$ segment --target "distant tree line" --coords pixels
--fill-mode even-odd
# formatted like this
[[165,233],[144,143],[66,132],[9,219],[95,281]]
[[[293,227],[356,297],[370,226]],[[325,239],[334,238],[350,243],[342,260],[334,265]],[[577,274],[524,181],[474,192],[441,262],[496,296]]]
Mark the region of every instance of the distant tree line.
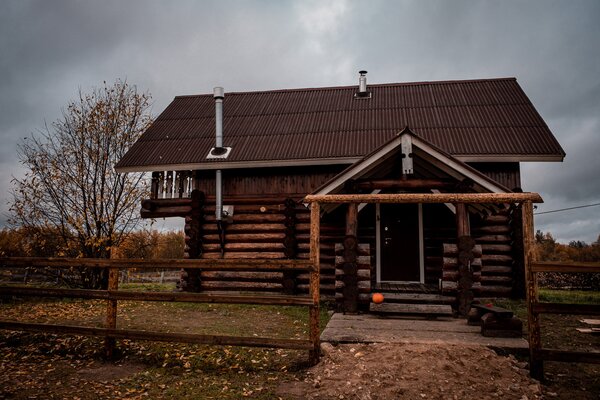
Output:
[[[78,246],[71,246],[51,227],[23,227],[17,228],[0,230],[0,257],[76,257],[80,254]],[[112,258],[169,259],[178,259],[183,258],[185,245],[183,232],[177,232],[173,231],[161,232],[157,230],[140,230],[126,233],[119,245],[111,247]]]
[[[600,262],[600,234],[595,242],[588,244],[582,241],[572,241],[566,245],[557,242],[549,231],[545,233],[538,230],[535,235],[535,247],[537,260],[541,261],[576,262]],[[588,273],[582,274],[549,273],[540,274],[539,284],[544,287],[600,290],[600,274],[592,274]]]
[[596,262],[600,261],[600,234],[596,241],[591,244],[581,241],[572,241],[567,245],[556,242],[556,241],[550,232],[543,232],[538,230],[535,235],[535,240],[537,256],[538,260],[543,261],[559,261]]

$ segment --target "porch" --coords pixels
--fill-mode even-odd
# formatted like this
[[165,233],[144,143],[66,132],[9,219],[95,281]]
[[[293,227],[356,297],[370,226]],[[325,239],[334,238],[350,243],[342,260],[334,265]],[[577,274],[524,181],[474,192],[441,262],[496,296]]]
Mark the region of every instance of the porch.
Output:
[[[478,207],[488,204],[506,204],[521,203],[523,210],[523,252],[526,264],[532,238],[532,202],[543,202],[538,193],[400,193],[398,194],[331,194],[306,196],[304,201],[311,204],[311,259],[318,263],[320,259],[320,248],[319,244],[321,204],[326,206],[332,204],[347,204],[346,223],[346,234],[340,256],[340,274],[336,264],[336,287],[341,289],[339,300],[336,292],[336,297],[342,305],[342,311],[349,313],[356,313],[360,302],[368,301],[368,294],[358,292],[361,288],[358,277],[360,248],[356,241],[358,204],[367,203],[384,204],[395,203],[400,204],[413,203],[452,203],[456,211],[457,245],[445,245],[457,256],[451,263],[455,277],[453,282],[442,282],[442,290],[444,284],[452,283],[456,299],[455,304],[459,315],[466,316],[474,299],[474,294],[478,287],[475,283],[481,264],[476,262],[477,256],[481,257],[481,248],[477,246],[471,235],[467,206],[472,205]],[[338,274],[342,278],[338,286],[337,278]],[[374,311],[372,303],[369,310]],[[440,314],[436,311],[432,314]]]
[[321,334],[321,342],[326,342],[334,344],[347,343],[385,343],[454,344],[482,346],[513,353],[518,352],[528,353],[528,342],[522,338],[511,338],[485,337],[480,333],[481,327],[468,325],[465,319],[457,319],[450,317],[439,317],[434,320],[428,319],[394,318],[382,317],[370,314],[351,315],[339,313],[335,313]]

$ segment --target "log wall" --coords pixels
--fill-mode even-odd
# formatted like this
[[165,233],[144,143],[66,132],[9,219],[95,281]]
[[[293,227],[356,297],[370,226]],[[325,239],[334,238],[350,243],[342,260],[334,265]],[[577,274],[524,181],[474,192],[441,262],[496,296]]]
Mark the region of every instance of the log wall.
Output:
[[[214,171],[194,171],[194,187],[205,193],[207,197],[203,211],[201,258],[258,259],[284,259],[289,258],[308,259],[310,238],[310,210],[297,202],[344,169],[344,165],[311,167],[232,169],[223,170],[223,204],[235,206],[233,216],[225,224],[225,245],[222,251],[214,214],[215,210],[214,204],[215,182]],[[291,272],[279,273],[247,272],[243,273],[229,272],[210,272],[202,271],[200,290],[266,291],[291,293],[309,293],[309,274]],[[343,225],[321,221],[321,295],[333,297],[335,288],[334,244],[343,234]]]
[[[225,199],[225,203],[234,206],[233,216],[225,224],[225,242],[223,255],[221,252],[221,245],[216,223],[214,201],[208,197],[204,211],[204,222],[202,226],[202,258],[251,259],[285,259],[292,258],[309,259],[310,227],[310,210],[303,205],[284,198],[238,198],[230,197]],[[309,285],[309,273],[301,273],[265,272],[201,271],[201,291],[254,291],[308,293]],[[321,295],[333,297],[335,285],[334,242],[343,236],[343,228],[323,221],[321,227]],[[289,226],[290,214],[293,214],[293,227]],[[287,281],[287,287],[284,291],[284,285]]]
[[[515,242],[512,236],[511,219],[508,209],[497,214],[483,217],[471,214],[471,234],[476,243],[481,249],[481,259],[476,261],[480,270],[475,272],[473,290],[476,297],[511,297],[514,282],[513,257],[514,251],[513,247]],[[444,267],[444,243],[455,243],[457,235],[454,216],[445,205],[424,205],[424,233],[425,255],[425,271],[426,283],[436,284],[439,279],[443,280],[444,292],[454,294],[456,290],[456,285],[451,278],[452,273],[445,271],[449,269]]]
[[500,163],[467,163],[471,166],[497,182],[512,190],[521,187],[520,170],[520,164],[517,162],[502,162]]
[[491,215],[483,218],[473,218],[472,225],[472,231],[473,237],[482,249],[481,288],[478,294],[481,297],[508,297],[512,294],[513,278],[513,250],[511,234],[510,218],[508,210],[504,210],[495,215]]
[[[370,301],[372,270],[370,245],[367,243],[362,243],[357,245],[356,270],[356,286],[351,290],[356,290],[357,294],[349,293],[353,298],[356,297],[359,305],[369,304]],[[346,261],[344,256],[345,248],[343,243],[335,243],[335,298],[340,310],[346,311],[347,307],[344,303],[348,293],[348,287],[346,287],[346,282],[344,270],[344,265]]]
[[428,284],[433,284],[437,285],[442,278],[443,264],[443,243],[456,243],[456,228],[455,215],[443,204],[427,204],[423,206],[424,254],[425,282]]
[[[228,169],[222,170],[223,178],[223,194],[227,205],[227,196],[246,196],[256,194],[284,196],[298,198],[304,197],[335,176],[344,169],[346,165],[322,165],[318,166],[278,168]],[[208,196],[213,196],[215,192],[215,171],[195,171],[195,187],[202,191]]]
[[[310,223],[310,211],[297,201],[291,213],[290,202],[283,198],[229,198],[224,201],[234,206],[234,214],[231,220],[225,224],[225,245],[223,257],[230,259],[285,259],[291,256],[301,259],[309,259]],[[474,261],[475,269],[473,290],[476,297],[507,297],[511,295],[514,281],[513,260],[513,241],[508,210],[495,215],[484,217],[472,215],[471,222],[472,235],[481,251],[481,257]],[[455,243],[457,233],[453,214],[444,204],[426,204],[424,208],[424,225],[425,277],[427,283],[436,284],[442,279],[445,293],[455,294],[457,273],[444,255],[444,243]],[[256,272],[212,272],[202,271],[200,290],[267,291],[293,293],[308,293],[309,274]],[[336,244],[344,238],[345,230],[343,216],[334,214],[324,218],[321,225],[321,292],[326,297],[340,297],[340,282],[336,283]],[[375,241],[374,206],[370,206],[359,214],[358,241],[369,248],[368,254],[361,254],[362,275],[369,276],[370,282],[362,282],[359,292],[359,302],[367,299],[375,277]],[[202,258],[221,258],[221,248],[214,215],[213,200],[209,197],[203,210],[204,220],[202,227]],[[293,213],[294,226],[290,227],[290,217]],[[295,245],[295,249],[290,248],[291,243]]]
[[[192,228],[190,217],[185,218],[188,249],[202,258],[307,259],[309,255],[309,210],[297,202],[341,171],[344,166],[320,166],[284,168],[274,172],[272,168],[244,170],[224,170],[224,205],[234,205],[234,215],[225,225],[225,244],[222,250],[214,215],[214,171],[194,171],[194,187],[207,194],[202,213],[202,224]],[[471,220],[472,236],[482,248],[481,266],[475,288],[475,296],[509,296],[514,283],[518,281],[518,259],[515,255],[514,245],[518,240],[510,226],[511,218],[507,212],[484,218],[473,215]],[[455,243],[457,235],[454,215],[444,204],[423,204],[425,283],[436,284],[443,279],[450,283],[448,272],[444,278],[443,243]],[[304,293],[308,291],[308,274],[209,272],[204,271],[197,281],[201,290],[254,290],[293,293]],[[345,217],[335,211],[323,218],[321,236],[321,288],[324,295],[335,296],[335,244],[344,238]],[[360,212],[357,235],[358,243],[369,244],[370,278],[375,281],[376,235],[374,205],[370,204]],[[509,187],[520,185],[519,165],[473,165]],[[290,198],[296,201],[292,207],[285,201]],[[193,247],[194,240],[200,244],[197,252]],[[153,215],[158,211],[144,210]],[[183,207],[192,208],[186,203]]]

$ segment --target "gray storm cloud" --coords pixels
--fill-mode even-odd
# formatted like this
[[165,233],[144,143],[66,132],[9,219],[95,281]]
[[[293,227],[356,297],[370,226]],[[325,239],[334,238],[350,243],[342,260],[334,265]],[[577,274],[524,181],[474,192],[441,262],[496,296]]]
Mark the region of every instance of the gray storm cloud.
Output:
[[[355,84],[357,69],[368,69],[371,83],[515,76],[568,154],[564,163],[523,164],[524,189],[540,192],[546,200],[539,211],[600,202],[600,134],[600,23],[600,2],[596,1],[415,1],[176,1],[39,1],[5,1],[0,18],[0,148],[1,224],[5,224],[11,175],[23,175],[15,150],[20,140],[59,117],[62,109],[78,90],[122,78],[153,94],[155,115],[161,111],[176,94],[208,93],[217,84],[234,91]],[[595,240],[600,232],[600,207],[536,216],[536,228],[550,231],[560,240]]]

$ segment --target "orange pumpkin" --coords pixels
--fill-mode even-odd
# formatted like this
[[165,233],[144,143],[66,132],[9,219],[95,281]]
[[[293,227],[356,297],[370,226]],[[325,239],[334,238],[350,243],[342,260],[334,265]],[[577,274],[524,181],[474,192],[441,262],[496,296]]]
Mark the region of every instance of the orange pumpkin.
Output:
[[380,293],[375,293],[372,295],[372,299],[373,303],[378,304],[383,303],[384,299],[384,296]]

